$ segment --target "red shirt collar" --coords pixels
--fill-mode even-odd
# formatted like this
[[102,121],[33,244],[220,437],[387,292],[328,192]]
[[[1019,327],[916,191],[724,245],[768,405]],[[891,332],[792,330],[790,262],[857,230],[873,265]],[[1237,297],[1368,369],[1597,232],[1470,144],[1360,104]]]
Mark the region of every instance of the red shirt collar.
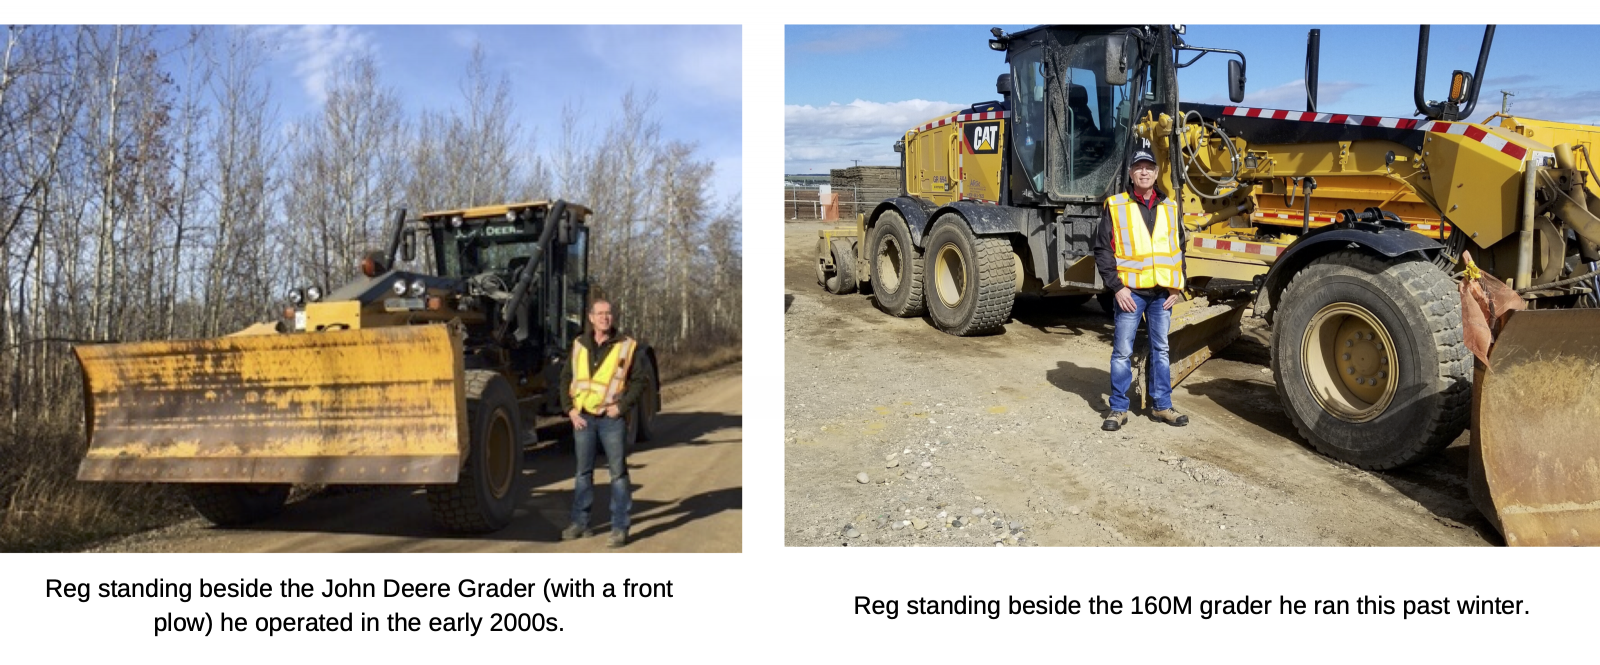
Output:
[[1128,192],[1132,198],[1141,202],[1146,207],[1153,207],[1161,195],[1158,189],[1152,188],[1148,197],[1142,197],[1134,190],[1131,187]]

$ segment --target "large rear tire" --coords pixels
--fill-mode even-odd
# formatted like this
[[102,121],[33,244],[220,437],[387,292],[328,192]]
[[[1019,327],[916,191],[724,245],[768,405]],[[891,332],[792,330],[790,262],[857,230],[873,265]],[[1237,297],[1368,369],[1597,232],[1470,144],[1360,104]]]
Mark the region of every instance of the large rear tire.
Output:
[[893,316],[905,318],[920,316],[925,313],[923,294],[923,253],[913,245],[904,219],[897,212],[887,211],[879,217],[870,235],[868,260],[870,264],[873,302],[878,308]]
[[1323,454],[1362,468],[1382,470],[1408,465],[1448,445],[1465,429],[1470,414],[1471,358],[1462,341],[1459,298],[1449,276],[1425,260],[1385,260],[1357,250],[1341,250],[1315,260],[1295,274],[1282,295],[1273,333],[1272,361],[1279,397],[1301,435]]
[[290,486],[286,484],[184,484],[184,488],[191,504],[200,515],[217,526],[224,527],[242,526],[262,521],[280,514],[289,494]]
[[469,370],[465,376],[470,447],[468,456],[455,485],[428,486],[427,495],[435,522],[449,531],[479,533],[497,531],[510,523],[520,493],[518,489],[522,479],[523,457],[520,416],[513,389],[498,373],[487,370]]
[[1016,291],[1016,271],[1009,241],[999,237],[975,237],[963,219],[953,215],[945,215],[935,223],[926,246],[928,259],[925,290],[926,306],[930,318],[940,330],[958,337],[988,333],[1001,329],[1009,319]]
[[638,352],[639,361],[634,366],[630,380],[645,381],[644,387],[637,401],[627,415],[626,447],[630,452],[636,448],[638,443],[652,440],[655,416],[660,407],[660,395],[656,369],[650,356],[642,350]]

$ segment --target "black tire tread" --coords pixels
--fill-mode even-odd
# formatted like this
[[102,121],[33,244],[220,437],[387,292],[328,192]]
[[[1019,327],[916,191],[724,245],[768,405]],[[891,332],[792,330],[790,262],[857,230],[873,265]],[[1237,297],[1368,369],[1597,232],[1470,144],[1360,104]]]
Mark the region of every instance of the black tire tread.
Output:
[[[455,484],[429,486],[426,494],[435,523],[448,530],[463,533],[484,533],[498,530],[506,525],[494,521],[487,506],[483,504],[477,491],[476,464],[470,459],[464,464],[460,480]],[[499,374],[491,370],[468,370],[464,378],[467,409],[467,423],[477,424],[480,410],[484,407],[484,394],[495,379],[500,378]],[[513,400],[513,435],[518,438],[517,455],[521,455],[520,440],[522,434],[519,430]],[[511,492],[515,493],[520,478],[514,478]]]
[[893,307],[883,302],[881,285],[874,274],[873,286],[873,301],[884,312],[899,318],[919,317],[926,313],[923,290],[924,252],[909,241],[909,228],[898,213],[886,212],[878,219],[873,231],[868,264],[876,273],[878,242],[880,234],[891,233],[891,226],[897,225],[903,234],[902,240],[910,259],[903,267],[900,287],[909,291],[900,307]]
[[945,332],[959,336],[968,336],[989,333],[1001,328],[1009,321],[1015,298],[1015,271],[1010,242],[1003,237],[975,237],[974,244],[977,256],[976,305],[973,315],[966,325]]
[[[1404,294],[1394,294],[1398,300],[1408,301],[1420,307],[1405,309],[1405,313],[1420,313],[1423,320],[1410,322],[1430,332],[1439,358],[1436,381],[1441,397],[1432,413],[1427,414],[1426,436],[1380,460],[1365,462],[1343,460],[1357,467],[1372,470],[1388,470],[1413,463],[1445,448],[1464,431],[1470,418],[1472,369],[1471,356],[1463,341],[1457,289],[1448,275],[1427,261],[1415,260],[1396,262],[1354,250],[1334,252],[1313,261],[1295,274],[1284,290],[1281,301],[1287,302],[1317,288],[1315,267],[1325,265],[1346,267],[1372,274],[1389,273],[1399,284]],[[1276,383],[1276,389],[1298,432],[1324,454],[1339,459],[1338,451],[1328,448],[1291,407],[1281,380]],[[1275,326],[1273,345],[1282,344],[1280,326]],[[1276,352],[1273,357],[1274,375],[1282,377]]]

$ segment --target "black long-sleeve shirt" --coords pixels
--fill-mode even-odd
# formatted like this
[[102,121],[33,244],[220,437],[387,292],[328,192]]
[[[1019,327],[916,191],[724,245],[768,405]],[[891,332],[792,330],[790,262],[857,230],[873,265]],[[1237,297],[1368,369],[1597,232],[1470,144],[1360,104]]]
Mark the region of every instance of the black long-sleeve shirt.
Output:
[[[597,346],[592,332],[587,331],[577,338],[577,342],[587,348],[590,376],[595,374],[614,345],[629,338],[615,330],[605,343]],[[629,366],[622,393],[617,400],[617,406],[620,413],[626,414],[642,394],[644,380],[635,380],[632,369],[638,362],[641,349],[636,347],[632,361]],[[568,413],[575,407],[569,389],[574,378],[574,372],[570,358],[563,366],[561,381],[559,385],[561,405],[563,413]]]
[[[1094,251],[1097,269],[1106,288],[1113,293],[1121,289],[1124,285],[1117,272],[1113,235],[1115,231],[1115,225],[1109,206],[1103,206],[1101,219],[1094,245]],[[1130,189],[1126,192],[1132,200],[1139,204],[1139,209],[1150,233],[1154,232],[1156,216],[1155,209],[1167,199],[1159,189],[1153,189],[1151,198],[1148,202],[1142,199]]]

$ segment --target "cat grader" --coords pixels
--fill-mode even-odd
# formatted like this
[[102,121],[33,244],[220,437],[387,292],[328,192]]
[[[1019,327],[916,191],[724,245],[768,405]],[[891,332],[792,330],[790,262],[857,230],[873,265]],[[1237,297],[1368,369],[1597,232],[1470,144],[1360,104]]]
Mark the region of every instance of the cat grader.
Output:
[[[556,200],[433,212],[409,221],[401,209],[387,251],[372,251],[361,259],[361,278],[327,293],[315,286],[293,290],[280,320],[214,339],[75,346],[84,377],[88,449],[77,476],[83,481],[181,483],[198,512],[220,526],[246,525],[278,514],[294,484],[375,484],[423,486],[436,523],[453,532],[489,532],[507,526],[517,505],[529,430],[538,414],[559,412],[558,381],[574,338],[582,332],[588,292],[588,215],[585,207]],[[632,377],[646,382],[645,395],[629,418],[631,437],[642,437],[659,405],[654,351],[645,345],[637,353]],[[433,264],[420,273],[397,269],[395,257],[413,262],[419,234],[426,241]]]
[[[1080,303],[1103,292],[1091,246],[1104,199],[1125,186],[1128,157],[1136,144],[1149,145],[1161,164],[1159,188],[1177,202],[1183,222],[1189,298],[1175,309],[1170,343],[1174,385],[1237,335],[1244,309],[1270,322],[1272,367],[1280,400],[1300,433],[1317,451],[1358,467],[1383,471],[1415,462],[1455,441],[1475,418],[1471,467],[1475,501],[1512,544],[1600,543],[1600,309],[1600,196],[1588,150],[1598,128],[1495,114],[1481,124],[1466,121],[1476,105],[1495,29],[1486,28],[1475,70],[1454,72],[1444,101],[1425,100],[1429,28],[1420,28],[1415,84],[1416,118],[1394,118],[1322,112],[1316,109],[1317,33],[1308,41],[1307,111],[1243,106],[1246,62],[1240,51],[1189,45],[1178,26],[1044,26],[1010,34],[994,29],[990,47],[1005,53],[1009,71],[996,83],[999,97],[907,130],[895,149],[902,154],[903,192],[859,216],[855,229],[822,231],[817,256],[818,281],[831,293],[869,291],[874,305],[893,316],[923,316],[943,332],[965,336],[999,331],[1017,294],[1031,292]],[[1462,274],[1496,276],[1519,294],[1525,309],[1490,313],[1493,342],[1477,366],[1463,338]],[[1181,103],[1176,72],[1210,53],[1228,58],[1229,105]]]

